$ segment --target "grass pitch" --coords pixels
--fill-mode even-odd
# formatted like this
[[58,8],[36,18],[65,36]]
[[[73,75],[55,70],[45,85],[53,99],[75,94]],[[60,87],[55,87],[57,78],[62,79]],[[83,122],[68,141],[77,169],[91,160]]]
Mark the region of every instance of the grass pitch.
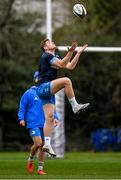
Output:
[[33,173],[33,174],[28,175],[26,168],[27,160],[29,153],[18,153],[15,152],[11,153],[0,153],[0,179],[121,179],[121,153],[69,153],[65,153],[65,155],[64,159],[46,159],[45,162],[44,169],[47,174],[42,176],[36,174],[37,168],[37,160],[35,160],[35,169]]

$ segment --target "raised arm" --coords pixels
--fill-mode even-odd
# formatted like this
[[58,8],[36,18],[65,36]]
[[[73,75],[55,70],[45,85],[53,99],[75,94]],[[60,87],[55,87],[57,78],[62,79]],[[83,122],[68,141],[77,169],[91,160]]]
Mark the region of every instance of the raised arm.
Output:
[[73,70],[76,66],[79,60],[79,58],[82,52],[87,48],[88,44],[84,44],[81,48],[80,46],[76,54],[72,60],[70,61],[72,62],[68,62],[67,66],[66,64],[66,69]]
[[59,68],[65,68],[69,61],[70,61],[74,51],[77,46],[77,42],[73,42],[70,49],[69,49],[67,54],[66,55],[62,60],[56,59],[53,63],[53,65]]

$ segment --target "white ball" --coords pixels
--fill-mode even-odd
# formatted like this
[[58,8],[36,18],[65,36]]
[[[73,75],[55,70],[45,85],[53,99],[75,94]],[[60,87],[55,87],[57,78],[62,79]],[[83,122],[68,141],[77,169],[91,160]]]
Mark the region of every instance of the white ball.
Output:
[[79,4],[75,4],[73,7],[73,11],[74,15],[81,17],[83,17],[87,15],[87,12],[85,7],[83,6],[85,5]]

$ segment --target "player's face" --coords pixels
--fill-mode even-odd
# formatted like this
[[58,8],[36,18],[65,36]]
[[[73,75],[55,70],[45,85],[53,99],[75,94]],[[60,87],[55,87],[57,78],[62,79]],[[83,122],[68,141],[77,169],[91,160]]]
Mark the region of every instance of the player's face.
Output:
[[55,43],[49,40],[47,41],[46,42],[45,47],[49,50],[55,49],[56,47]]

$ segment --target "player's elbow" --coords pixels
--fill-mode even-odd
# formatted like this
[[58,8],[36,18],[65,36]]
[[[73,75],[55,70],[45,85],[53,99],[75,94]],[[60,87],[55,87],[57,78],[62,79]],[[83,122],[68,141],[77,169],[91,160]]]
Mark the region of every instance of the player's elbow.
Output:
[[55,67],[60,68],[65,68],[65,64],[64,63],[60,61],[56,61],[54,64]]
[[60,68],[65,68],[66,66],[67,65],[63,63],[59,63],[58,66]]

